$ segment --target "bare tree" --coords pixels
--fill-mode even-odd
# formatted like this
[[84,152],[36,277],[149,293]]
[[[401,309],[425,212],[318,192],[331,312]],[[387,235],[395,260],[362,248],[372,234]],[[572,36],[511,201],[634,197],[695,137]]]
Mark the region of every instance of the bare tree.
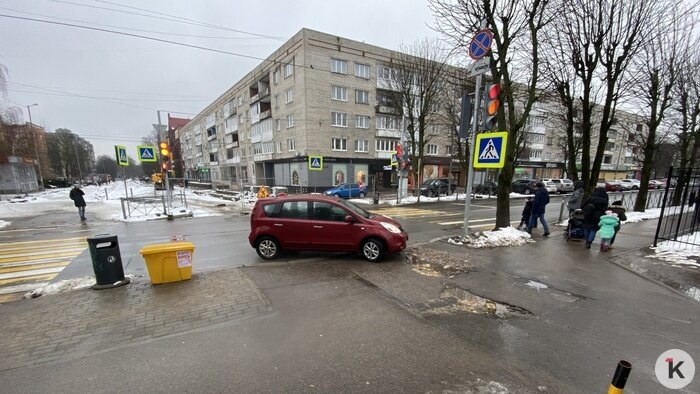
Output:
[[664,138],[661,128],[666,119],[667,110],[672,106],[674,87],[679,77],[680,65],[688,62],[688,56],[693,50],[691,35],[694,27],[692,9],[685,8],[681,0],[667,2],[664,7],[658,7],[654,15],[654,23],[647,28],[655,32],[642,48],[638,56],[633,59],[634,81],[632,88],[636,98],[641,102],[642,110],[645,115],[647,129],[646,133],[637,133],[641,139],[642,159],[641,182],[640,189],[635,202],[634,210],[642,212],[645,210],[649,182],[654,160],[654,156]]
[[422,180],[422,161],[426,153],[425,149],[427,144],[437,135],[436,131],[430,132],[430,127],[435,127],[439,122],[438,110],[443,107],[442,102],[445,96],[441,94],[446,87],[446,66],[447,53],[437,39],[424,39],[401,48],[399,53],[390,59],[392,75],[384,80],[393,106],[400,119],[405,119],[408,149],[411,155],[412,167],[416,169],[417,175],[416,183],[420,184]]
[[[462,0],[455,2],[447,0],[429,0],[429,7],[435,17],[435,29],[443,34],[454,46],[466,51],[468,43],[478,29],[482,18],[492,31],[494,40],[490,57],[491,78],[493,82],[501,84],[504,105],[499,108],[497,117],[499,130],[508,130],[509,136],[507,144],[505,165],[499,175],[498,183],[496,225],[497,228],[510,226],[510,204],[509,197],[518,151],[518,143],[523,141],[521,134],[533,104],[537,100],[540,65],[539,37],[543,29],[551,20],[553,13],[549,12],[550,0],[514,0],[510,1],[486,0]],[[517,92],[519,84],[523,84],[523,88]]]
[[[598,137],[593,158],[590,149],[583,149],[581,153],[581,177],[589,192],[595,189],[608,139],[608,132],[614,123],[618,103],[630,90],[630,64],[655,33],[650,27],[654,22],[656,13],[667,5],[655,0],[641,0],[633,2],[621,0],[573,0],[560,2],[559,12],[547,35],[548,39],[543,41],[549,61],[547,74],[566,110],[567,126],[569,172],[575,173],[576,159],[574,145],[576,125],[580,125],[580,136],[583,147],[591,147],[594,137]],[[580,121],[575,118],[580,107]]]

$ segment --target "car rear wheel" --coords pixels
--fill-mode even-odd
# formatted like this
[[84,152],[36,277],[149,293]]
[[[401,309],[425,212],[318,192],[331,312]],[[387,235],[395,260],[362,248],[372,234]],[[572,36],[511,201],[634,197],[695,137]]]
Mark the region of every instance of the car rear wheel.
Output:
[[359,198],[363,198],[365,197],[365,193],[364,192],[360,192],[359,197]]
[[381,261],[384,257],[385,253],[385,249],[383,243],[377,239],[373,238],[369,238],[363,242],[361,252],[363,257],[368,261],[372,262],[376,262]]
[[526,188],[524,192],[524,194],[528,195],[531,194],[532,191],[528,188]]
[[280,249],[279,242],[275,238],[268,236],[263,236],[259,241],[256,248],[258,255],[262,258],[266,260],[271,260],[275,258],[279,255]]

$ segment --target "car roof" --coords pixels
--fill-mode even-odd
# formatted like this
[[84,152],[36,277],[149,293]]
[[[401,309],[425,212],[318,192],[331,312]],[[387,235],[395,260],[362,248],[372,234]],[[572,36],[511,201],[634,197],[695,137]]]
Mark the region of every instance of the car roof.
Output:
[[327,196],[323,194],[294,194],[296,195],[291,195],[272,197],[268,197],[257,201],[267,203],[272,203],[280,201],[320,201],[324,202],[337,201],[340,199],[332,196]]

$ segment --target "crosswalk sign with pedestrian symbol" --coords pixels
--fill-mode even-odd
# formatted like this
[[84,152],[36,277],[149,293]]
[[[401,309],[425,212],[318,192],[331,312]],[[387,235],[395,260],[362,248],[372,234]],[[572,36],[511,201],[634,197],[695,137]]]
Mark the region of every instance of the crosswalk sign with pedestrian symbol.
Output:
[[126,151],[126,147],[122,146],[115,145],[115,152],[117,160],[117,163],[121,166],[128,166],[129,164],[127,155]]
[[483,133],[477,135],[475,144],[476,148],[476,151],[474,155],[473,168],[503,168],[505,161],[505,151],[508,134],[507,130],[502,132]]
[[308,169],[311,170],[318,171],[322,171],[323,169],[323,156],[309,156],[308,159]]
[[137,147],[139,160],[142,162],[157,162],[157,160],[155,152],[155,146],[143,146],[141,145]]

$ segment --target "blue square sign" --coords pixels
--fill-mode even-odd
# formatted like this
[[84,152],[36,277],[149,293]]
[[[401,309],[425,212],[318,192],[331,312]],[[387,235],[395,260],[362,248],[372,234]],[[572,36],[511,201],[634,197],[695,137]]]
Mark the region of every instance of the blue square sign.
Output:
[[477,135],[476,142],[476,146],[473,164],[474,168],[503,168],[505,161],[505,154],[508,134],[507,130],[502,132],[484,133]]

